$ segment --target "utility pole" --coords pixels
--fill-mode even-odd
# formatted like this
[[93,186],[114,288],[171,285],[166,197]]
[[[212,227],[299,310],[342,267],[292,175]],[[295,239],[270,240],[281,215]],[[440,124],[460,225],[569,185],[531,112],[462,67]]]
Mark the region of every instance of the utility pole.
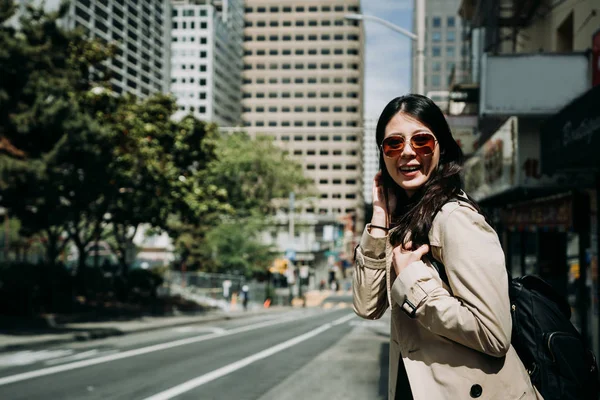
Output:
[[[289,263],[288,266],[290,268],[291,276],[293,279],[295,271],[293,265],[295,257],[292,255],[295,248],[294,243],[294,229],[295,231],[294,222],[295,194],[293,191],[289,193],[288,227],[288,250],[286,255]],[[289,295],[290,301],[290,306],[292,305],[293,295],[293,283],[289,283],[290,289]],[[299,272],[298,274],[297,280],[299,277]],[[290,280],[288,277],[288,283]]]
[[424,79],[425,63],[425,56],[424,52],[425,48],[425,0],[414,0],[416,33],[412,33],[401,27],[381,18],[375,16],[362,14],[349,14],[345,15],[346,19],[359,21],[368,20],[376,22],[389,28],[417,42],[416,61],[417,78],[416,91],[419,94],[425,95]]

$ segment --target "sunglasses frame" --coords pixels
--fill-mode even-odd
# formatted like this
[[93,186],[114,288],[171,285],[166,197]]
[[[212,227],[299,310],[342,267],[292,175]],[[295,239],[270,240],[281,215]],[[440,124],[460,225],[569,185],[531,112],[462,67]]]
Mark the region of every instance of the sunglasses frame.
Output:
[[[384,157],[391,158],[395,158],[399,156],[404,151],[404,147],[400,151],[398,155],[388,156],[383,149],[383,145],[386,139],[393,137],[399,137],[403,138],[405,142],[403,146],[406,146],[406,143],[408,143],[416,154],[423,157],[431,156],[435,151],[435,146],[437,146],[438,142],[437,138],[433,134],[424,132],[419,132],[421,133],[416,133],[412,135],[407,138],[401,135],[391,135],[384,139],[379,146],[382,153]],[[434,142],[434,146],[431,153],[425,154],[421,154],[418,149],[417,149],[410,143],[413,137],[419,135],[425,135],[433,137]]]

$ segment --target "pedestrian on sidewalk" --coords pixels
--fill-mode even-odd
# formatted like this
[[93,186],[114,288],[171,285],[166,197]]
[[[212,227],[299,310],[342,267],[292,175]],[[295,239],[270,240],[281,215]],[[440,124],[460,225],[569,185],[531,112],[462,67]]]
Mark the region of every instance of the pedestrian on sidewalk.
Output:
[[244,284],[242,287],[242,296],[243,306],[244,310],[247,310],[248,306],[249,296],[249,289],[248,285]]
[[[503,252],[496,233],[479,212],[478,206],[468,198],[461,188],[460,174],[463,158],[462,151],[454,139],[442,111],[428,97],[410,94],[393,99],[383,110],[376,127],[376,138],[380,151],[380,170],[373,181],[373,218],[366,227],[355,253],[353,284],[354,311],[365,319],[380,319],[389,307],[391,311],[391,332],[389,380],[389,398],[426,400],[478,398],[511,399],[535,399],[541,397],[530,381],[528,374],[510,342],[512,326],[508,293],[508,279]],[[432,260],[440,261],[445,267],[438,272]]]

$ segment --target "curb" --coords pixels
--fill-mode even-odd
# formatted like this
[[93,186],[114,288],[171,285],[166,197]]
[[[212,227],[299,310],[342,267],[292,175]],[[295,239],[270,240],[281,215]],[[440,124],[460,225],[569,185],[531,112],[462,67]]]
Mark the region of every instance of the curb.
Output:
[[7,352],[19,350],[31,350],[52,345],[88,341],[102,339],[117,336],[122,336],[130,334],[148,332],[157,330],[219,321],[236,319],[240,319],[272,313],[279,313],[292,310],[294,309],[288,307],[281,309],[268,309],[253,313],[225,314],[210,316],[199,316],[197,321],[185,321],[169,324],[169,323],[145,326],[129,329],[122,330],[115,327],[100,328],[85,330],[74,333],[65,333],[63,337],[36,341],[29,343],[17,343],[5,345],[0,345],[0,354]]

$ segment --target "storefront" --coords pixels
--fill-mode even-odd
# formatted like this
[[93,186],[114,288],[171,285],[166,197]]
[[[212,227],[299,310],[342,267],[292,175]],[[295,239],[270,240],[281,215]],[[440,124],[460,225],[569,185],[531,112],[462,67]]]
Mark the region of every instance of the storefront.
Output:
[[508,270],[515,276],[534,274],[541,276],[567,298],[572,308],[572,321],[594,346],[596,354],[600,356],[600,345],[598,311],[597,235],[596,172],[600,164],[600,89],[596,88],[551,117],[533,116],[511,116],[499,122],[493,130],[483,136],[485,141],[466,162],[464,178],[466,191],[477,200],[493,222],[505,251]]
[[514,277],[530,274],[535,274],[551,284],[556,290],[567,298],[572,310],[572,321],[581,331],[589,332],[588,315],[591,297],[590,293],[591,287],[586,287],[587,275],[590,265],[589,249],[591,236],[590,227],[590,198],[585,192],[574,191],[508,205],[500,213],[500,218],[503,229],[502,239],[507,257],[507,268]]
[[587,176],[594,184],[580,186],[579,192],[585,193],[589,203],[579,203],[575,211],[582,226],[589,225],[589,239],[579,240],[579,246],[580,260],[578,266],[575,270],[578,283],[579,293],[584,293],[579,300],[579,307],[587,307],[585,314],[586,320],[581,324],[584,332],[593,344],[596,355],[600,354],[600,331],[599,306],[598,302],[600,286],[598,282],[598,258],[599,238],[597,232],[599,221],[598,209],[600,177],[600,86],[595,86],[572,102],[546,121],[541,128],[541,172],[550,175],[562,174]]

